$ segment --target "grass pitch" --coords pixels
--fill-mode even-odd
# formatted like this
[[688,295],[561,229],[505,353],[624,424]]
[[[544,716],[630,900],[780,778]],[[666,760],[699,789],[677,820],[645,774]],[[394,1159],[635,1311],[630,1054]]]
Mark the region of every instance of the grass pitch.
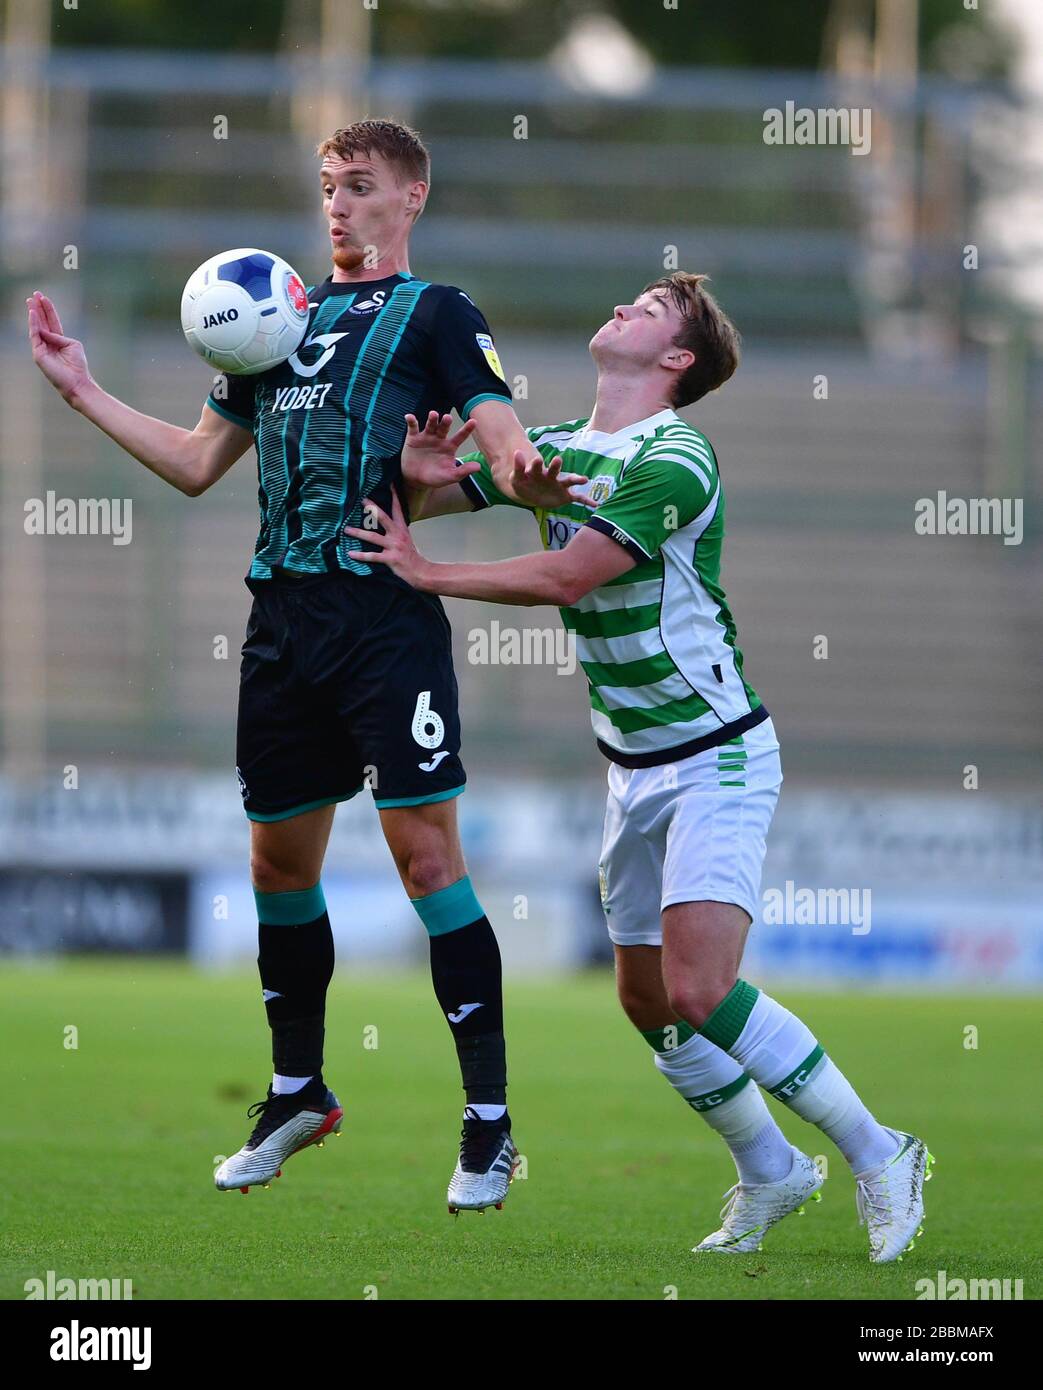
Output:
[[[184,965],[130,960],[2,967],[0,1045],[3,1069],[0,1297],[19,1300],[30,1277],[130,1278],[135,1299],[664,1299],[861,1299],[916,1299],[918,1278],[1023,1279],[1025,1299],[1040,1297],[1038,1063],[1035,1000],[843,994],[779,995],[800,1013],[883,1121],[922,1134],[938,1160],[927,1194],[926,1233],[900,1265],[871,1267],[855,1213],[853,1180],[836,1150],[816,1131],[770,1101],[790,1139],[830,1162],[822,1200],[769,1233],[763,1253],[740,1257],[690,1255],[690,1247],[715,1227],[722,1194],[735,1179],[724,1145],[654,1072],[650,1051],[619,1012],[608,975],[507,986],[511,1111],[528,1176],[515,1182],[503,1211],[449,1217],[444,1194],[453,1165],[462,1103],[452,1042],[424,976],[336,981],[329,997],[326,1075],[345,1107],[344,1135],[293,1157],[272,1189],[222,1195],[212,1187],[212,1168],[249,1135],[245,1107],[265,1093],[268,1038],[254,974],[203,975]],[[977,1049],[964,1046],[968,1026],[978,1028]]]

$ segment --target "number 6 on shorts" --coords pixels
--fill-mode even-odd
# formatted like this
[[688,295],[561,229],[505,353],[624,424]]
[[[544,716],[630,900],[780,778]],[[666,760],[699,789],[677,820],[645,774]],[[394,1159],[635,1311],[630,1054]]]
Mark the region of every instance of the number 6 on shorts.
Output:
[[429,749],[435,749],[443,742],[445,730],[442,718],[430,708],[431,691],[421,691],[418,695],[411,728],[413,738],[420,746]]

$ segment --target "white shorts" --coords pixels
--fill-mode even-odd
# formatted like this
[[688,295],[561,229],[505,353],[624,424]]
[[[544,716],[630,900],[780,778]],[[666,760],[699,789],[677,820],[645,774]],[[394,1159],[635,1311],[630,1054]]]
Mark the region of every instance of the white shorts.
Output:
[[673,904],[692,901],[713,901],[738,904],[754,919],[759,918],[759,895],[766,840],[782,780],[779,747],[770,718],[735,740],[682,760],[649,768],[629,769],[613,763],[608,772],[608,795],[599,878],[610,939],[617,945],[662,945],[661,910]]

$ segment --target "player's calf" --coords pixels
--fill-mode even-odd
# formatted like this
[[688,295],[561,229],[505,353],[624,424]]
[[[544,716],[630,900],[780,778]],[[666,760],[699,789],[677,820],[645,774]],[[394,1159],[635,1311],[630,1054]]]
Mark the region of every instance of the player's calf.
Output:
[[759,1249],[765,1233],[791,1212],[801,1212],[809,1197],[818,1201],[822,1178],[813,1160],[789,1144],[768,1108],[759,1088],[732,1057],[695,1032],[681,1020],[665,1028],[643,1033],[655,1050],[655,1065],[668,1082],[725,1142],[735,1162],[739,1181],[727,1192],[721,1227],[694,1248],[696,1252],[711,1250],[737,1254]]
[[877,1121],[807,1027],[788,1009],[740,979],[701,1027],[699,1032],[733,1056],[771,1095],[827,1135],[836,1144],[856,1175],[858,1212],[870,1234],[870,1258],[877,1263],[899,1258],[915,1238],[923,1219],[922,1187],[927,1179],[930,1159],[922,1140],[884,1126]]
[[501,959],[495,936],[466,876],[443,889],[411,900],[429,934],[432,979],[436,996],[454,1037],[466,1101],[459,1157],[448,1190],[449,1211],[502,1206],[518,1160],[506,1106],[506,1062],[503,1023]]

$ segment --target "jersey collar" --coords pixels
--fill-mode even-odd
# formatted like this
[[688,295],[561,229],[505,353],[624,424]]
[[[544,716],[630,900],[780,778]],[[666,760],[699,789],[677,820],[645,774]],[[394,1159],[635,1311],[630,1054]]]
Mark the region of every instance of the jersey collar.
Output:
[[331,273],[319,286],[326,294],[337,295],[368,292],[376,288],[381,288],[393,283],[404,283],[414,278],[409,274],[397,273],[375,280],[352,282],[333,282]]
[[658,428],[666,423],[679,419],[675,411],[669,407],[649,417],[624,427],[610,434],[601,431],[593,430],[588,425],[583,427],[583,433],[588,436],[593,436],[601,439],[612,440],[636,437],[653,433]]

